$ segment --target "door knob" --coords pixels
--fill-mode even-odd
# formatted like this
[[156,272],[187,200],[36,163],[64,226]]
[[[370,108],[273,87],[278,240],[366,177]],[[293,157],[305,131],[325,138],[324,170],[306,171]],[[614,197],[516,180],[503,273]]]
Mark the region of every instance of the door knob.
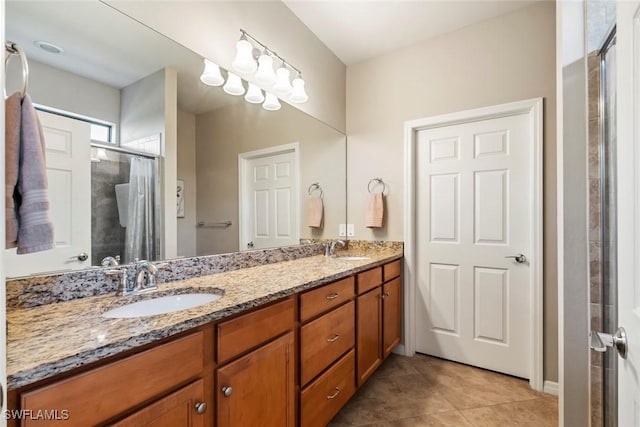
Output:
[[613,335],[591,331],[590,336],[590,348],[599,352],[606,352],[607,348],[611,347],[615,348],[621,358],[626,359],[628,352],[628,345],[626,332],[623,327],[619,327]]
[[232,387],[230,386],[226,386],[222,388],[223,395],[226,397],[230,397],[233,391]]
[[206,410],[207,406],[208,405],[204,402],[196,402],[195,405],[196,412],[199,414],[204,414]]
[[71,260],[77,260],[81,262],[83,262],[87,260],[88,258],[88,254],[84,252],[82,252],[77,255],[69,258]]
[[516,254],[518,255],[510,256],[505,256],[505,258],[512,258],[518,263],[525,263],[527,260],[526,256],[523,254]]

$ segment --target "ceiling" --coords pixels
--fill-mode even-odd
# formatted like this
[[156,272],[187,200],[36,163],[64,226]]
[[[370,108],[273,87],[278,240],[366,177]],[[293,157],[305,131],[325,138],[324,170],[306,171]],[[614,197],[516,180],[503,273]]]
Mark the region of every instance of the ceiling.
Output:
[[539,0],[476,0],[470,1],[448,0],[429,1],[383,0],[316,1],[304,0],[283,0],[287,7],[331,50],[348,66],[402,47],[406,47],[421,41],[471,25],[478,22],[533,5]]

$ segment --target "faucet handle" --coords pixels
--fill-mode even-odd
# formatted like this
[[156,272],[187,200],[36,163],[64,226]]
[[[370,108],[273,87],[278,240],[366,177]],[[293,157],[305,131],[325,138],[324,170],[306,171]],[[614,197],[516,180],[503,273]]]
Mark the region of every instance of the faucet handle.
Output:
[[129,294],[133,291],[129,287],[128,280],[127,267],[122,267],[120,268],[106,270],[105,273],[108,277],[115,277],[119,278],[118,290],[116,291],[116,295],[120,296],[124,296]]

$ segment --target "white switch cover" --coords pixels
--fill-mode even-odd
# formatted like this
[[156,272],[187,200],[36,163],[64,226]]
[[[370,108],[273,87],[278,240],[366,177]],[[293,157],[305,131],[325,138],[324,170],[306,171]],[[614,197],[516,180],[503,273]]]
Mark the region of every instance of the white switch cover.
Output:
[[346,227],[347,229],[346,224],[339,224],[339,237],[345,237],[347,234]]
[[347,235],[348,237],[352,237],[355,236],[355,229],[354,224],[347,224]]

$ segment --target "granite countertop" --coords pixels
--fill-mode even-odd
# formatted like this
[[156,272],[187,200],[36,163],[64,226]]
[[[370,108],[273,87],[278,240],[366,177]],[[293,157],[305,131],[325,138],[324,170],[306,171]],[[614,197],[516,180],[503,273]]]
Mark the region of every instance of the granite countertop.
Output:
[[[402,250],[386,249],[357,254],[366,255],[371,259],[349,261],[321,256],[315,256],[167,283],[159,285],[159,290],[143,295],[127,297],[117,297],[112,294],[81,299],[29,308],[7,310],[7,367],[8,389],[12,390],[101,359],[246,310],[304,290],[310,289],[370,268],[401,258],[403,254]],[[183,293],[187,290],[213,293],[224,291],[224,296],[218,300],[195,308],[167,314],[127,319],[109,319],[101,317],[103,313],[113,308],[139,300],[161,295]]]

